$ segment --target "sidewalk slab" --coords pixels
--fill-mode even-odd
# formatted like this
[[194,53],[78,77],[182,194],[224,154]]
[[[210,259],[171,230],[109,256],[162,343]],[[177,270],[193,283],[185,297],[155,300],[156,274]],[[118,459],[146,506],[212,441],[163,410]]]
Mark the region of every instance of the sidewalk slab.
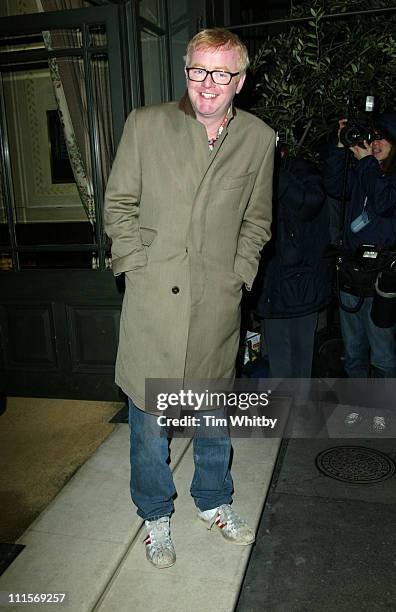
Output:
[[[172,520],[172,531],[178,559],[174,567],[159,571],[149,565],[145,558],[142,527],[143,522],[136,514],[129,497],[129,426],[120,423],[97,451],[78,471],[46,509],[17,541],[26,547],[0,578],[0,593],[67,593],[62,608],[72,612],[112,611],[154,612],[162,610],[202,612],[231,612],[234,607],[252,547],[235,546],[224,540],[218,531],[208,531],[197,518],[194,504],[189,492],[194,468],[190,439],[175,438],[171,445],[172,467],[178,494],[175,514]],[[234,439],[233,474],[236,492],[235,508],[253,527],[257,527],[271,477],[280,441],[276,439]],[[36,610],[38,606],[31,604],[13,605],[11,609]],[[44,604],[47,611],[59,612],[59,604]],[[0,611],[11,608],[0,605]]]
[[[189,489],[194,469],[191,445],[175,473],[175,483],[178,494],[175,504],[175,513],[171,520],[172,536],[176,549],[177,561],[174,567],[158,570],[146,561],[143,541],[145,533],[139,534],[114,576],[96,609],[101,612],[125,611],[144,612],[161,612],[166,609],[175,612],[183,612],[187,609],[191,612],[213,611],[232,612],[238,597],[240,588],[251,551],[251,546],[235,546],[226,541],[218,530],[208,531],[203,523],[196,518],[196,510]],[[280,443],[279,439],[233,439],[234,457],[232,469],[235,488],[234,508],[256,529],[259,521]]]
[[[0,591],[26,593],[68,592],[68,597],[62,606],[74,612],[90,612],[140,529],[143,522],[137,515],[129,496],[129,425],[118,425],[96,452],[77,472],[45,510],[19,539],[18,544],[25,545],[24,549],[0,578]],[[172,443],[172,469],[176,468],[190,442],[188,439],[175,439]],[[59,605],[45,604],[46,610],[59,610]],[[25,610],[37,608],[26,604],[21,607]]]

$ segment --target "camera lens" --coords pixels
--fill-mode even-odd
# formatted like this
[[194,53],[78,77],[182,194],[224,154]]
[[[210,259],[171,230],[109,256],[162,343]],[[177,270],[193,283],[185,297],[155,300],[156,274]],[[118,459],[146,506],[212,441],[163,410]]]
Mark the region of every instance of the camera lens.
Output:
[[355,121],[348,121],[348,123],[340,132],[340,140],[343,145],[347,147],[354,146],[358,144],[362,144],[364,140],[370,141],[370,136],[372,140],[372,138],[369,130],[366,126],[359,123]]

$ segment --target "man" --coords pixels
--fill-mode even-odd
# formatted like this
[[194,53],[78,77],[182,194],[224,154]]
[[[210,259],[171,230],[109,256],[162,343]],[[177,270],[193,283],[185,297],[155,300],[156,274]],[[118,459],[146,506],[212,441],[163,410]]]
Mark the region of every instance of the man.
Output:
[[[188,44],[185,71],[188,91],[180,102],[136,109],[128,117],[106,191],[105,212],[106,231],[112,240],[113,271],[115,275],[125,273],[126,285],[120,328],[120,337],[116,368],[116,381],[130,399],[131,453],[131,497],[147,528],[146,556],[158,568],[172,566],[176,558],[169,530],[169,518],[173,510],[174,485],[168,462],[167,437],[159,436],[157,419],[145,404],[145,379],[229,379],[233,377],[239,340],[240,304],[243,283],[250,290],[256,274],[260,252],[270,234],[274,132],[260,120],[233,107],[233,98],[242,88],[248,63],[247,50],[236,35],[222,29],[208,29],[197,34]],[[199,518],[209,526],[217,525],[225,538],[238,544],[251,544],[255,534],[230,506],[233,487],[229,466],[231,447],[229,436],[220,431],[219,436],[195,436],[194,441],[195,473],[191,488]]]

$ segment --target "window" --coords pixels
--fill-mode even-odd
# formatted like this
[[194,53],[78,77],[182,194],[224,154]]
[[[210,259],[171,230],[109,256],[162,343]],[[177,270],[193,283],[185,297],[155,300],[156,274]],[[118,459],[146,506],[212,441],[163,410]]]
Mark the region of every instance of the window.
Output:
[[3,102],[0,115],[0,126],[3,136],[2,174],[7,178],[8,190],[3,187],[0,202],[0,269],[10,269],[10,255],[17,268],[104,268],[107,264],[107,247],[102,220],[103,196],[114,152],[113,124],[106,23],[96,23],[70,27],[44,29],[34,34],[0,35],[0,44],[6,51],[0,61],[0,76]]

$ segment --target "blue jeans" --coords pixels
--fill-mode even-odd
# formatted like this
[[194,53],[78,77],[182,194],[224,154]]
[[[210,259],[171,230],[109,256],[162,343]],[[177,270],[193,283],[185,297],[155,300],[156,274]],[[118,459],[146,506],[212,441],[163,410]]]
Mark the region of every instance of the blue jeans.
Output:
[[[395,336],[396,326],[385,328],[377,327],[373,322],[370,315],[373,298],[369,297],[363,299],[362,307],[355,313],[349,313],[340,308],[340,316],[341,328],[345,351],[345,370],[349,377],[358,378],[368,378],[370,371],[370,364],[374,369],[374,375],[391,378],[396,377],[396,343]],[[357,303],[359,298],[345,292],[341,292],[342,303],[353,308]]]
[[[130,485],[132,500],[137,508],[137,514],[145,520],[154,520],[172,513],[174,509],[173,499],[176,493],[169,461],[169,440],[163,427],[157,424],[157,416],[140,410],[129,400],[130,448],[131,478]],[[232,502],[233,483],[230,470],[231,443],[227,427],[205,426],[205,422],[201,419],[201,425],[193,439],[193,453],[195,469],[190,491],[198,508],[203,511]],[[194,415],[213,414],[217,417],[224,417],[223,410],[217,410],[212,413],[207,412]]]

